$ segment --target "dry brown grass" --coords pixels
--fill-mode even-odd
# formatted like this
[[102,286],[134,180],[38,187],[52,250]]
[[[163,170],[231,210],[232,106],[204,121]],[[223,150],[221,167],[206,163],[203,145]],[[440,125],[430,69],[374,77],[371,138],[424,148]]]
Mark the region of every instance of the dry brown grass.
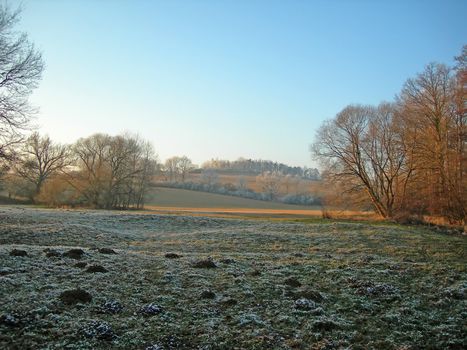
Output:
[[[147,202],[145,209],[150,212],[169,214],[200,215],[231,217],[245,216],[246,217],[257,217],[272,218],[276,217],[285,218],[323,218],[323,209],[317,206],[312,207],[308,206],[289,205],[281,203],[255,200],[237,197],[204,192],[170,188],[157,188]],[[373,212],[365,211],[346,210],[334,208],[325,208],[326,214],[331,219],[371,220],[374,221],[381,218]]]
[[[236,216],[274,218],[274,217],[291,218],[301,218],[305,217],[320,218],[322,217],[322,211],[318,209],[277,209],[255,208],[224,208],[216,207],[212,208],[180,207],[146,206],[147,213],[172,214],[179,214],[199,216],[199,215],[206,216],[232,217]],[[329,218],[336,219],[363,220],[369,220],[374,221],[381,220],[381,217],[372,212],[348,211],[350,210],[328,210]]]

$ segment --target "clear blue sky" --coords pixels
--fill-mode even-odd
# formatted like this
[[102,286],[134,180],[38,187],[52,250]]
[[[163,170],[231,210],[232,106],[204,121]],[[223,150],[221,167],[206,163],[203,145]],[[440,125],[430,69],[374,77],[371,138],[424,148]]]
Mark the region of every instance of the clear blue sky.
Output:
[[31,99],[41,109],[36,121],[42,132],[61,142],[70,142],[96,132],[115,134],[125,131],[136,132],[153,143],[161,160],[173,155],[187,155],[197,164],[211,158],[235,159],[241,156],[274,160],[293,165],[313,166],[308,149],[316,129],[324,119],[331,118],[349,103],[376,104],[383,100],[391,100],[399,91],[404,81],[422,70],[427,63],[435,61],[451,64],[467,40],[467,1],[370,1],[306,1],[198,0],[173,1],[23,0],[23,13],[20,27],[43,53],[46,66],[41,84]]

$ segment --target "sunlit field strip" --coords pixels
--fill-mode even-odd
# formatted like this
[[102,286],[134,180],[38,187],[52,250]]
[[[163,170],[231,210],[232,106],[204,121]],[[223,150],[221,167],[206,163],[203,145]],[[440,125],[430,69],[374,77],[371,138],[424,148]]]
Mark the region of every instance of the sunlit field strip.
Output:
[[[183,207],[146,206],[145,209],[152,212],[169,213],[200,214],[228,214],[249,215],[272,216],[299,217],[322,217],[322,211],[317,209],[304,210],[300,209],[295,210],[285,209],[239,208],[205,208]],[[327,212],[332,216],[338,218],[358,218],[377,219],[378,217],[372,212],[342,211],[335,210]]]

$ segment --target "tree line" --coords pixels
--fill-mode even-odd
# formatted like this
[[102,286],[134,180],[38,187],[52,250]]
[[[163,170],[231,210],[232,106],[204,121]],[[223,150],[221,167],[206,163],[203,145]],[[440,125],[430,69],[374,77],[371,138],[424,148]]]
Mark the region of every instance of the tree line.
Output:
[[466,122],[467,46],[463,47],[461,55],[457,57],[455,67],[434,63],[427,65],[422,73],[406,81],[397,97],[391,102],[384,102],[376,106],[360,105],[356,104],[347,106],[332,119],[324,122],[317,132],[311,151],[324,169],[323,176],[328,186],[357,200],[369,200],[377,213],[386,218],[430,215],[443,217],[454,223],[465,223],[467,215],[467,162],[466,147],[467,137]]
[[139,209],[144,207],[145,197],[149,184],[156,170],[157,160],[152,145],[137,136],[126,134],[114,136],[103,134],[96,134],[86,138],[82,138],[72,145],[62,145],[55,143],[47,136],[42,136],[36,132],[27,138],[23,145],[15,150],[14,158],[10,163],[10,167],[3,180],[4,186],[10,196],[28,198],[34,203],[38,202],[56,206],[64,205],[81,206],[110,209],[116,208],[123,209],[134,208]]
[[319,171],[314,168],[300,167],[296,166],[294,167],[281,163],[260,159],[256,160],[240,158],[234,161],[216,159],[212,159],[203,163],[200,168],[194,164],[191,159],[184,155],[182,156],[174,156],[167,159],[161,169],[164,173],[166,180],[170,182],[179,181],[184,182],[190,173],[197,173],[206,174],[213,172],[221,174],[248,175],[259,175],[269,173],[285,176],[292,176],[310,180],[320,180]]

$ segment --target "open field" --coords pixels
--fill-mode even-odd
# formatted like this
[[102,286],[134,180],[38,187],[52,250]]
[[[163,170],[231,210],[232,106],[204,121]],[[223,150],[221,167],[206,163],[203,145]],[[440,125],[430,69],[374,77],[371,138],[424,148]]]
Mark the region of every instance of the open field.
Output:
[[147,207],[156,206],[156,207],[203,208],[220,208],[243,209],[261,209],[284,210],[304,210],[319,209],[316,207],[304,206],[285,204],[276,202],[256,200],[232,196],[198,191],[172,188],[157,187],[152,189],[149,197],[146,202]]
[[0,349],[327,349],[466,349],[467,237],[436,232],[426,227],[410,227],[324,220],[308,223],[271,220],[245,220],[195,216],[82,210],[49,210],[18,206],[0,206]]
[[[201,215],[221,217],[254,218],[317,218],[322,216],[321,208],[317,206],[307,206],[293,205],[275,202],[249,199],[238,197],[205,192],[171,188],[157,187],[151,190],[145,209],[154,213],[165,214],[178,214]],[[327,212],[334,217],[341,219],[362,219],[379,220],[378,216],[372,212],[353,211],[336,209],[334,210],[328,209]]]

